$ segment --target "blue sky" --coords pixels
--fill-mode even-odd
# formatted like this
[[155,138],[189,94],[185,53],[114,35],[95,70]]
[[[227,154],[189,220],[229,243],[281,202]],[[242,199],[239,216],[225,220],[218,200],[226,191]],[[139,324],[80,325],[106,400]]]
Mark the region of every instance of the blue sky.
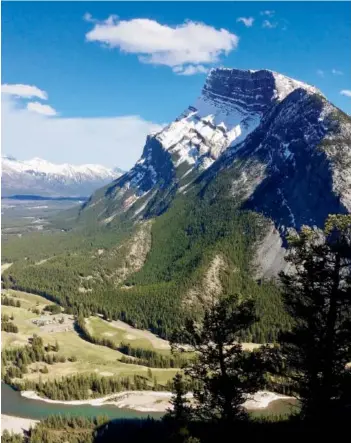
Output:
[[351,16],[349,2],[254,2],[226,3],[114,2],[14,2],[2,4],[2,84],[32,86],[41,91],[29,90],[19,93],[9,87],[3,99],[3,151],[24,160],[38,155],[52,161],[79,163],[100,163],[110,166],[130,167],[140,155],[146,134],[178,116],[199,94],[205,79],[205,71],[214,66],[222,66],[246,69],[271,69],[317,86],[334,104],[351,114],[351,97],[340,93],[351,90]]

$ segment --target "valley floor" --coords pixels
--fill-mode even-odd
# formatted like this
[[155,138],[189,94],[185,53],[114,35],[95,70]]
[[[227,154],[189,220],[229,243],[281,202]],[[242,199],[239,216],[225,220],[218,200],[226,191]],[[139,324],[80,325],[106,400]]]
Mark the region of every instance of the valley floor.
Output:
[[[74,328],[72,315],[62,314],[53,315],[42,314],[45,307],[52,304],[44,298],[37,295],[5,289],[4,294],[21,303],[21,307],[2,306],[2,313],[15,316],[13,322],[18,328],[19,333],[9,333],[2,331],[2,345],[3,349],[26,345],[33,334],[37,334],[47,343],[60,345],[58,354],[66,357],[66,362],[49,365],[43,362],[28,365],[28,373],[23,375],[24,380],[36,381],[40,378],[43,382],[58,379],[69,375],[87,373],[95,373],[102,376],[131,376],[135,374],[146,375],[152,372],[152,377],[157,377],[159,384],[164,384],[171,379],[179,369],[151,368],[134,364],[125,364],[120,361],[122,354],[118,351],[83,340]],[[70,405],[86,405],[99,406],[112,405],[122,409],[147,412],[165,412],[170,406],[171,392],[160,391],[124,391],[99,398],[84,400],[63,401],[46,399],[41,397],[34,391],[22,391],[22,396],[33,400]],[[97,337],[107,337],[117,345],[127,340],[133,345],[165,354],[170,354],[169,343],[152,334],[148,331],[139,330],[120,322],[108,322],[99,317],[90,317],[87,321],[90,332]],[[289,401],[288,397],[265,391],[260,391],[246,401],[244,405],[248,410],[257,411],[264,410],[273,402],[278,400]],[[242,345],[247,349],[252,349],[259,345],[248,343]],[[72,355],[76,357],[77,361],[69,361]],[[62,324],[57,323],[58,318],[62,319]],[[44,367],[48,369],[47,373],[42,372]],[[36,322],[40,321],[46,323],[40,325]]]
[[[57,314],[56,320],[64,318],[63,324],[50,322],[55,316],[37,314],[32,311],[37,308],[41,313],[46,306],[53,305],[41,296],[25,293],[20,291],[4,290],[2,294],[8,296],[21,303],[21,307],[2,306],[2,314],[14,315],[13,323],[18,327],[19,333],[10,333],[2,331],[2,349],[17,347],[26,345],[34,333],[43,338],[45,344],[53,344],[58,343],[60,347],[58,354],[66,357],[66,362],[49,365],[42,362],[30,365],[28,373],[24,375],[24,379],[37,381],[40,374],[43,381],[55,379],[70,375],[86,373],[95,373],[102,376],[111,376],[115,375],[123,377],[137,375],[147,375],[148,367],[132,364],[126,364],[120,361],[123,354],[108,347],[90,343],[82,339],[74,328],[72,316],[65,314]],[[90,322],[98,326],[97,330],[104,336],[105,331],[111,330],[117,334],[116,340],[128,339],[137,345],[142,345],[146,348],[163,351],[155,343],[163,342],[155,336],[152,344],[148,336],[149,332],[145,330],[145,338],[141,338],[142,331],[134,329],[135,339],[131,334],[131,327],[126,326],[128,333],[124,330],[123,325],[119,323],[117,328],[97,317]],[[156,376],[159,383],[163,384],[172,379],[177,370],[169,368],[151,368],[153,376]],[[49,324],[39,326],[32,321],[43,320]],[[48,373],[37,372],[45,366],[48,368]],[[74,355],[78,361],[72,362],[68,360]]]

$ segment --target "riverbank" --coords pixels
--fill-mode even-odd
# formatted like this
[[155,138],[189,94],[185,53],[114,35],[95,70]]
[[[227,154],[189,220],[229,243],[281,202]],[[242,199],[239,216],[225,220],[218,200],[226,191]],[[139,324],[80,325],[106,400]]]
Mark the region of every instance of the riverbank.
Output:
[[[140,391],[126,391],[113,394],[103,397],[94,399],[65,401],[57,400],[52,400],[40,397],[35,391],[24,391],[20,394],[27,399],[42,401],[48,403],[69,405],[73,406],[84,405],[98,406],[110,405],[119,408],[123,408],[143,412],[164,412],[171,407],[170,400],[172,396],[172,392]],[[243,406],[249,410],[261,410],[267,408],[271,402],[278,400],[288,400],[293,398],[267,391],[259,391],[247,399]],[[188,394],[188,398],[191,399],[191,394]]]
[[36,426],[34,425],[40,421],[36,420],[24,418],[13,416],[2,414],[1,417],[1,434],[6,430],[10,432],[16,433],[23,434],[28,431],[29,431],[30,428]]

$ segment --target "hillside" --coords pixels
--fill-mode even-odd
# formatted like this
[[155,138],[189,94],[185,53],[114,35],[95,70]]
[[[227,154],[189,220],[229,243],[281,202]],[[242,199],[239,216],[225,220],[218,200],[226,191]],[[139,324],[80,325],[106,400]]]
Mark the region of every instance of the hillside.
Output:
[[[199,99],[161,132],[148,136],[141,159],[128,173],[96,192],[80,209],[71,231],[47,238],[33,251],[31,237],[18,239],[4,246],[4,261],[17,261],[4,275],[5,285],[39,293],[85,313],[99,312],[107,318],[120,319],[138,327],[148,328],[166,338],[190,313],[199,313],[204,303],[222,293],[239,292],[243,298],[255,297],[261,321],[242,338],[258,342],[275,340],[279,331],[288,327],[291,321],[283,310],[278,288],[272,280],[284,266],[284,246],[289,228],[299,228],[304,224],[321,226],[329,213],[351,212],[351,119],[330,103],[316,88],[271,71],[244,71],[220,68],[211,70]],[[25,251],[26,260],[18,259],[14,251]],[[46,257],[51,259],[38,266],[37,262]]]

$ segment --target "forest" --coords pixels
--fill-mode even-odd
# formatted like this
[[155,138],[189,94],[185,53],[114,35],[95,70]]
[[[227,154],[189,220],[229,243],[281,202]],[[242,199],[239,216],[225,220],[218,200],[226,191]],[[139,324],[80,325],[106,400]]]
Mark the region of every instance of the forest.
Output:
[[[5,257],[15,262],[2,276],[3,287],[35,293],[63,306],[67,311],[77,315],[81,312],[85,317],[98,313],[103,315],[105,319],[122,320],[137,328],[148,329],[163,338],[169,339],[174,331],[182,325],[189,310],[186,301],[186,296],[192,288],[201,288],[203,278],[214,257],[220,255],[226,263],[220,275],[224,293],[240,292],[243,298],[255,297],[259,322],[241,333],[243,341],[262,343],[275,341],[281,331],[289,329],[292,321],[284,309],[279,287],[275,281],[258,281],[254,280],[255,271],[251,265],[257,243],[263,235],[267,222],[261,215],[241,209],[240,203],[225,197],[230,181],[224,172],[219,179],[200,192],[199,188],[193,189],[194,198],[178,195],[168,210],[154,220],[151,230],[152,244],[143,267],[127,276],[120,284],[114,284],[113,271],[124,266],[128,242],[143,223],[133,226],[125,221],[115,225],[98,229],[92,226],[76,228],[63,235],[43,236],[44,240],[28,236],[23,240],[27,250],[26,260],[18,258],[15,252],[19,246],[17,238],[5,245]],[[201,314],[201,301],[194,299],[190,310],[195,317]],[[45,249],[47,260],[39,266],[35,264],[44,257]],[[100,249],[105,251],[100,255],[96,252]]]
[[[289,236],[289,249],[286,259],[296,268],[294,273],[287,271],[280,274],[283,303],[294,321],[290,330],[281,333],[275,345],[265,345],[252,352],[245,351],[240,343],[241,333],[259,321],[253,297],[244,299],[237,293],[228,293],[204,310],[202,321],[189,317],[171,337],[172,347],[179,350],[185,345],[195,353],[196,358],[189,360],[184,368],[165,389],[172,389],[171,406],[161,420],[124,420],[106,423],[104,418],[93,420],[50,417],[26,436],[28,443],[38,442],[38,435],[43,443],[53,443],[90,441],[95,443],[122,442],[137,442],[212,443],[216,441],[232,441],[233,437],[269,441],[294,441],[298,438],[321,439],[331,434],[339,442],[348,430],[351,405],[351,216],[329,216],[323,229],[305,227]],[[93,374],[71,377],[53,382],[39,383],[27,386],[47,396],[65,398],[75,395],[84,398],[90,390],[99,395],[131,388],[143,389],[152,385],[151,376],[136,376],[134,380],[112,377],[102,377]],[[299,407],[289,416],[252,418],[243,405],[248,396],[268,386],[272,389],[274,385],[287,388],[289,393],[299,400]],[[19,436],[6,435],[7,442],[15,443],[22,441]],[[43,343],[34,338],[34,347],[40,352]],[[187,396],[190,390],[192,399]]]

